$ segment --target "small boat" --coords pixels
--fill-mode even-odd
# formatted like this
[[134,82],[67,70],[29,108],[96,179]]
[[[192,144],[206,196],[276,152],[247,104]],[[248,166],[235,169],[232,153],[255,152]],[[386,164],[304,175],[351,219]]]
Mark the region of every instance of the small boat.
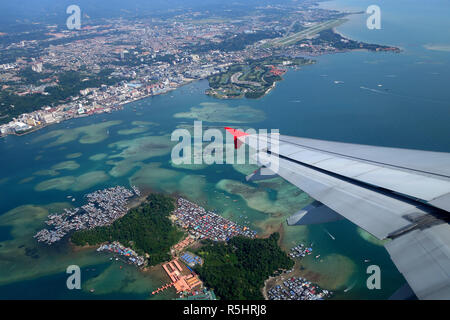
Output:
[[335,237],[331,234],[327,231],[329,230],[324,229],[325,231],[329,236],[332,240],[335,240]]
[[353,290],[353,288],[356,284],[356,281],[354,282],[348,287],[344,290],[345,293],[349,292],[352,288]]

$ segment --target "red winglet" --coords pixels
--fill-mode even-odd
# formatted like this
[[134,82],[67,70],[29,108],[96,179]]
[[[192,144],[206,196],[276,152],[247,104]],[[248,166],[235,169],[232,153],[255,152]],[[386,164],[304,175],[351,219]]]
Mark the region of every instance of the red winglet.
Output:
[[242,131],[234,129],[229,127],[225,127],[225,131],[226,130],[233,135],[234,139],[234,143],[235,149],[238,149],[242,144],[243,143],[239,140],[237,139],[240,137],[248,135],[248,134]]

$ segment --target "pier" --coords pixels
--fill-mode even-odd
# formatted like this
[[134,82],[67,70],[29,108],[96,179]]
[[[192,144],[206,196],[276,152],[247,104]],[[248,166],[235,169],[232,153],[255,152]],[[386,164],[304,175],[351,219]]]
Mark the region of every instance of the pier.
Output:
[[175,282],[171,282],[173,283],[169,283],[163,286],[152,292],[152,296],[153,295],[157,294],[175,285]]

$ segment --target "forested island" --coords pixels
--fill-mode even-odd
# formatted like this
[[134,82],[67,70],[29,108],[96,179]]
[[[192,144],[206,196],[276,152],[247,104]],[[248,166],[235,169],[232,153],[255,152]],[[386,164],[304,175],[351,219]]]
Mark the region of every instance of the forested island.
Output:
[[203,241],[203,246],[195,252],[205,260],[204,264],[196,269],[201,278],[208,287],[212,287],[220,298],[224,300],[240,300],[244,299],[255,300],[264,299],[261,290],[266,279],[273,275],[275,271],[282,269],[291,269],[294,263],[278,245],[278,241],[280,237],[279,233],[274,233],[269,238],[263,239],[258,238],[252,239],[241,237],[234,237],[226,243],[222,242]]
[[183,233],[173,226],[169,218],[170,213],[175,209],[175,200],[167,196],[156,194],[150,194],[142,204],[135,208],[131,209],[126,215],[119,219],[109,226],[99,227],[92,229],[79,231],[74,233],[71,238],[72,243],[78,246],[91,245],[117,241],[123,245],[131,248],[139,254],[147,258],[147,264],[154,265],[171,259],[170,252],[170,248],[182,238]]
[[[264,299],[262,289],[266,280],[277,272],[294,268],[294,261],[277,245],[280,238],[279,233],[274,233],[267,238],[254,238],[243,236],[236,236],[227,241],[215,241],[205,238],[189,249],[203,259],[203,263],[196,266],[192,266],[206,287],[213,288],[220,299],[227,300],[257,300]],[[127,214],[116,220],[112,224],[78,231],[72,234],[71,241],[76,246],[100,246],[96,251],[108,251],[127,256],[130,261],[140,267],[157,265],[178,258],[171,255],[171,249],[186,235],[175,226],[169,217],[174,211],[176,207],[175,198],[159,194],[150,194],[142,204],[129,210]]]

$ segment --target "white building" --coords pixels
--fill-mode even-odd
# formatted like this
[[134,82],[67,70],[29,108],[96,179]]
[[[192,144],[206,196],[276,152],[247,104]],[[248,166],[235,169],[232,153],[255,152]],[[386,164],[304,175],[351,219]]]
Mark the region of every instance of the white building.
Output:
[[43,71],[43,65],[42,63],[38,63],[34,65],[33,64],[32,69],[34,71],[40,73]]

